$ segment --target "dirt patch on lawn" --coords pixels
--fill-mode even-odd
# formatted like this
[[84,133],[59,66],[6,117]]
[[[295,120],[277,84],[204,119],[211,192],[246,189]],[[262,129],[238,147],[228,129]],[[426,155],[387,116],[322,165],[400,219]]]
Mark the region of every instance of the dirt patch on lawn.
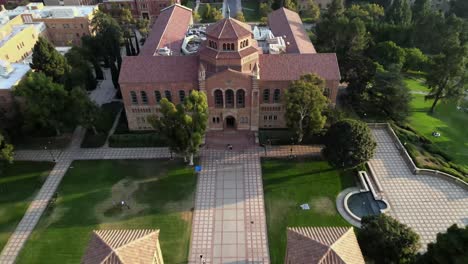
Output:
[[[107,222],[111,220],[116,220],[124,218],[130,216],[136,215],[149,208],[149,205],[136,202],[135,193],[139,187],[140,181],[135,181],[127,179],[123,179],[112,186],[111,193],[110,197],[95,206],[95,214],[100,222]],[[125,205],[120,204],[124,200]]]
[[336,214],[336,211],[334,203],[330,198],[326,197],[316,197],[318,198],[313,198],[310,202],[311,209],[317,212],[318,213],[326,215],[332,215]]

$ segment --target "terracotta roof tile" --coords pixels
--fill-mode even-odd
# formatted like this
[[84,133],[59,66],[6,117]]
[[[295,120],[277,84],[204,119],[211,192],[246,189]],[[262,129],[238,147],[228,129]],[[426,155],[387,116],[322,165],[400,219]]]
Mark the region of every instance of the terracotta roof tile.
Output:
[[199,49],[199,54],[202,56],[207,56],[218,59],[239,59],[248,55],[259,52],[257,48],[253,46],[250,46],[246,48],[239,51],[227,51],[229,52],[223,51],[216,51],[207,47],[203,46]]
[[198,80],[198,69],[199,61],[198,56],[132,56],[130,57],[124,57],[120,73],[119,81],[121,84],[126,83],[143,83],[166,82],[190,82]]
[[299,264],[364,264],[364,259],[360,250],[356,237],[352,228],[346,227],[296,227],[287,229],[287,242],[286,263]]
[[276,36],[286,36],[285,41],[290,43],[287,47],[287,53],[317,53],[306,31],[305,30],[301,20],[297,13],[285,8],[281,8],[272,12],[268,16],[268,23],[272,32]]
[[192,21],[192,10],[183,6],[175,4],[161,11],[153,26],[148,38],[140,53],[142,55],[149,56],[153,56],[157,49],[167,47],[173,51],[175,55],[180,54],[181,47],[186,33]]
[[158,263],[160,249],[158,248],[159,230],[95,230],[93,233],[82,261],[83,264],[98,264],[151,263]]
[[217,39],[237,39],[241,37],[245,37],[251,35],[252,33],[251,29],[249,25],[232,18],[225,18],[207,27],[206,32],[207,35]]
[[277,81],[286,80],[298,80],[302,75],[310,73],[315,73],[317,74],[326,80],[340,80],[341,78],[336,54],[332,53],[317,53],[313,54],[281,54],[277,55],[269,54],[260,54],[260,79],[263,80]]

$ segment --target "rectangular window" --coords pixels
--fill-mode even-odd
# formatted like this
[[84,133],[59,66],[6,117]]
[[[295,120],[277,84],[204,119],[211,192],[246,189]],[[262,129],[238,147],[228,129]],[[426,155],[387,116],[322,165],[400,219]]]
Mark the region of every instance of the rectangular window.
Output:
[[130,92],[131,100],[132,104],[136,105],[138,104],[138,100],[136,92],[132,91]]

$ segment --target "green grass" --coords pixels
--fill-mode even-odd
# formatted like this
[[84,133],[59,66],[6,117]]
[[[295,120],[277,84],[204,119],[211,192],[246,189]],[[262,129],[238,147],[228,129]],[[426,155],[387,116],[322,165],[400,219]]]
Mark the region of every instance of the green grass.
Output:
[[[272,263],[283,263],[286,246],[286,228],[292,226],[350,226],[339,214],[336,210],[335,201],[339,192],[344,189],[354,185],[354,178],[351,172],[341,172],[333,168],[325,161],[303,160],[265,159],[262,162],[262,168],[266,210],[270,256]],[[312,209],[308,211],[300,210],[299,205],[308,202]]]
[[12,164],[0,164],[2,172],[0,174],[0,251],[3,248],[11,234],[14,230],[26,211],[31,201],[54,165],[53,163],[43,162],[35,162],[17,161]]
[[[424,94],[419,94],[422,92],[428,92],[429,90],[424,84],[423,79],[409,78],[404,80],[412,92],[413,98],[411,105],[411,113],[408,119],[410,126],[424,136],[428,138],[439,148],[451,156],[454,162],[468,169],[468,134],[466,130],[466,124],[468,124],[468,113],[460,111],[456,109],[457,104],[453,101],[447,101],[439,103],[436,107],[434,115],[428,112],[433,101],[424,99]],[[432,136],[433,131],[439,132],[441,136],[437,138]]]
[[[65,176],[58,190],[58,199],[54,209],[42,217],[38,225],[19,256],[18,263],[79,263],[88,243],[92,230],[99,229],[160,229],[160,243],[165,263],[186,263],[189,248],[194,191],[196,182],[196,177],[191,168],[185,166],[183,162],[179,160],[170,161],[162,160],[120,160],[104,161],[75,161]],[[113,203],[125,199],[132,209],[115,210]]]

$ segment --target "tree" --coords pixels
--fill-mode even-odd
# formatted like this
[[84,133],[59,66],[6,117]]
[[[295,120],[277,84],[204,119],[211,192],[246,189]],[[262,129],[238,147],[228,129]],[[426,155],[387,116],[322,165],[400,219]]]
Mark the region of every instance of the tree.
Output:
[[378,23],[384,17],[385,13],[384,8],[376,4],[364,4],[354,5],[354,4],[345,10],[345,15],[350,19],[359,18],[367,25],[365,26],[370,25]]
[[432,60],[431,66],[427,75],[426,76],[426,82],[431,90],[425,99],[435,99],[431,107],[430,112],[433,113],[437,104],[440,99],[459,99],[464,93],[464,91],[468,82],[467,62],[468,52],[468,45],[461,45],[457,35],[452,35],[446,42],[446,44],[442,53],[433,57]]
[[331,2],[325,17],[331,19],[336,18],[342,16],[345,10],[344,5],[344,1],[342,0],[332,0],[332,2]]
[[88,90],[95,90],[97,82],[92,72],[90,65],[87,60],[85,60],[84,52],[81,48],[74,46],[65,54],[65,56],[70,67],[70,69],[66,77],[65,83],[65,87],[69,90],[75,87],[79,87]]
[[202,17],[205,22],[208,21],[212,21],[213,19],[212,8],[210,4],[206,4],[205,7],[203,14],[202,12]]
[[418,20],[426,16],[431,10],[431,0],[415,0],[413,5],[412,10],[414,20]]
[[399,25],[407,26],[411,24],[412,16],[410,5],[408,1],[409,0],[394,0],[386,16],[388,22],[392,24]]
[[240,21],[243,22],[245,22],[246,21],[244,15],[242,11],[241,11],[237,13],[235,18]]
[[33,48],[32,63],[30,63],[30,67],[36,71],[44,73],[47,76],[52,78],[56,82],[63,83],[65,80],[65,74],[69,71],[69,67],[65,58],[55,48],[47,39],[40,37],[36,43]]
[[201,21],[201,17],[198,12],[193,11],[193,19],[195,23],[200,23]]
[[288,9],[293,11],[297,11],[297,7],[296,4],[293,0],[285,0],[283,1],[284,3],[284,7]]
[[372,53],[375,60],[387,68],[391,65],[397,65],[401,68],[405,60],[405,54],[406,56],[405,50],[392,41],[384,41],[386,42],[381,42],[376,45],[373,49]]
[[373,82],[372,87],[368,89],[368,94],[367,99],[370,106],[367,112],[375,112],[377,115],[398,121],[402,121],[409,115],[411,96],[410,92],[403,80],[398,68],[393,68],[388,71],[378,71]]
[[7,143],[3,135],[0,132],[0,160],[5,160],[10,163],[13,162],[14,156],[14,149],[13,145]]
[[452,0],[450,3],[451,6],[450,11],[452,13],[462,18],[468,19],[468,2],[465,0]]
[[419,240],[419,235],[406,225],[400,223],[393,218],[385,214],[380,214],[376,216],[364,216],[361,221],[361,228],[358,232],[358,240],[364,255],[372,260],[376,263],[411,263],[420,247]]
[[376,144],[371,133],[371,132],[366,123],[357,120],[345,119],[333,124],[332,124],[326,134],[326,141],[323,153],[330,163],[338,167],[354,167],[368,161],[373,156],[376,146]]
[[286,111],[285,115],[287,122],[287,126],[295,131],[298,137],[297,142],[302,142],[304,135],[310,133],[316,132],[322,129],[325,124],[326,120],[324,113],[325,108],[328,104],[328,100],[324,95],[325,81],[316,75],[312,74],[308,74],[303,76],[298,80],[292,82],[285,94],[285,99]]
[[260,16],[263,17],[267,17],[270,12],[271,14],[272,10],[271,5],[267,2],[262,2],[264,3],[260,3],[259,8],[260,12]]
[[347,90],[349,95],[350,103],[355,105],[363,100],[363,95],[367,86],[373,80],[376,73],[376,64],[369,58],[363,55],[359,54],[349,54],[340,62],[340,69],[342,76],[343,81],[348,82],[348,86]]
[[221,9],[219,9],[213,8],[212,11],[212,16],[214,20],[214,21],[218,21],[224,18],[223,14],[222,13]]
[[51,78],[40,72],[31,72],[25,79],[20,82],[15,91],[16,95],[24,97],[26,106],[22,108],[26,126],[30,128],[34,128],[38,125],[44,128],[51,127],[55,129],[57,135],[61,135],[61,130],[70,119],[67,115],[67,106],[69,101],[68,94],[63,85],[61,84],[54,83]]
[[151,117],[150,122],[157,131],[166,137],[170,149],[174,152],[189,158],[189,165],[193,165],[193,157],[198,151],[207,127],[208,113],[208,105],[206,95],[202,92],[192,91],[189,96],[185,98],[184,103],[176,106],[165,98],[161,99],[161,104],[160,115]]
[[120,88],[118,81],[119,73],[122,61],[121,54],[120,45],[123,41],[122,35],[122,31],[117,21],[110,16],[102,12],[98,11],[94,16],[91,22],[92,27],[95,34],[96,41],[100,44],[103,58],[110,67],[112,78],[113,83],[115,88],[118,89]]
[[320,15],[320,8],[317,3],[313,0],[308,0],[307,3],[308,1],[307,9],[303,12],[306,17],[311,19],[312,21],[316,21],[319,19]]
[[102,57],[102,55],[104,51],[102,51],[102,46],[99,45],[98,39],[93,36],[90,36],[86,35],[82,37],[82,44],[81,51],[84,57],[85,58],[92,64],[95,72],[96,79],[100,79],[100,80],[104,79],[104,74],[99,63],[99,61]]
[[69,108],[73,111],[73,117],[76,118],[76,123],[81,125],[85,128],[93,130],[94,134],[98,134],[96,127],[97,123],[100,119],[101,113],[99,106],[97,104],[90,100],[88,96],[84,90],[79,88],[74,88],[70,94],[71,100],[71,104]]
[[426,252],[419,257],[416,262],[418,264],[434,264],[457,263],[468,263],[468,251],[466,250],[468,247],[468,226],[460,228],[455,224],[448,228],[446,233],[438,233],[436,242],[429,243]]
[[421,71],[425,70],[429,60],[427,56],[422,53],[420,49],[416,48],[406,48],[405,50],[404,48],[405,54],[405,62],[403,65],[403,71],[413,70],[417,71]]

